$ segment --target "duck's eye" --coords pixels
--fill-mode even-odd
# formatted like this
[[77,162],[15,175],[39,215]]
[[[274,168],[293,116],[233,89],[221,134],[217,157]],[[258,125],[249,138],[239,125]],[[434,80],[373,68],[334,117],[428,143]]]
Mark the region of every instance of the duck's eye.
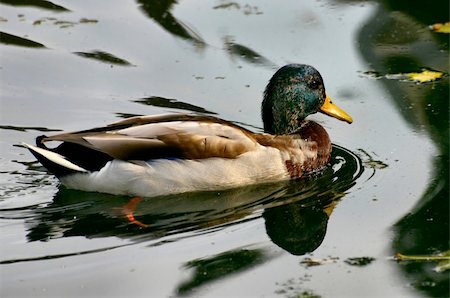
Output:
[[319,88],[320,84],[321,83],[317,80],[313,80],[315,79],[311,80],[308,82],[308,86],[312,89],[314,89],[314,90]]

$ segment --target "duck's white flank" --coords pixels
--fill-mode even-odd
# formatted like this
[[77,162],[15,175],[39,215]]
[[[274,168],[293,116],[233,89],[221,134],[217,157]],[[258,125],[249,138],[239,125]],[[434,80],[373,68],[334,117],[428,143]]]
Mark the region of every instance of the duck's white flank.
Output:
[[70,188],[88,191],[102,192],[120,195],[135,195],[148,197],[162,195],[193,191],[202,191],[223,189],[258,183],[289,179],[290,175],[285,166],[286,157],[276,148],[260,146],[258,150],[245,153],[234,159],[216,158],[210,158],[198,160],[192,159],[158,159],[147,162],[140,161],[136,163],[117,160],[110,161],[99,172],[72,174],[61,178],[62,183]]

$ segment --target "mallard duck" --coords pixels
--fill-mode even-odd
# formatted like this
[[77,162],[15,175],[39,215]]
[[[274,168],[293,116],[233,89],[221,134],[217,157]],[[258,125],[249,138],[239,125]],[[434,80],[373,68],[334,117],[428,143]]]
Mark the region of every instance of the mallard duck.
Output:
[[[290,64],[279,69],[270,80],[265,90],[262,105],[262,117],[264,125],[264,133],[256,133],[230,122],[211,116],[187,114],[168,114],[131,117],[103,127],[69,133],[37,137],[35,146],[24,144],[38,160],[68,188],[122,195],[133,195],[147,197],[193,191],[209,191],[236,187],[244,185],[298,178],[324,168],[329,161],[331,153],[331,141],[325,129],[316,122],[304,120],[306,116],[320,111],[335,118],[351,123],[352,119],[348,114],[333,104],[326,94],[322,78],[318,71],[312,66],[300,64]],[[58,140],[59,145],[53,148],[47,148],[46,143]]]

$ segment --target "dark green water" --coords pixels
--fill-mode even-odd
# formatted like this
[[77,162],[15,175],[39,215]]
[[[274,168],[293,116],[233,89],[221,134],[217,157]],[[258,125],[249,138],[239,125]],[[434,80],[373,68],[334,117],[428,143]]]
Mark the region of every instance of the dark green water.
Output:
[[[390,1],[318,1],[309,3],[261,1],[240,2],[154,1],[1,1],[0,6],[0,149],[0,293],[2,297],[146,296],[259,297],[391,297],[449,297],[449,271],[436,272],[436,261],[395,262],[392,257],[398,252],[407,255],[436,255],[449,251],[449,76],[433,82],[420,84],[397,79],[388,75],[420,71],[424,68],[449,73],[448,34],[431,32],[429,25],[450,20],[448,2]],[[356,119],[352,126],[320,115],[311,117],[326,128],[335,144],[331,166],[322,173],[304,180],[253,186],[219,192],[183,194],[169,197],[148,198],[136,203],[134,217],[149,228],[129,223],[123,213],[124,206],[130,206],[130,198],[66,190],[22,148],[15,146],[21,142],[33,143],[35,136],[100,126],[127,116],[179,111],[190,111],[216,115],[258,131],[262,125],[260,118],[260,103],[266,82],[278,67],[291,62],[312,64],[321,72],[329,95]]]

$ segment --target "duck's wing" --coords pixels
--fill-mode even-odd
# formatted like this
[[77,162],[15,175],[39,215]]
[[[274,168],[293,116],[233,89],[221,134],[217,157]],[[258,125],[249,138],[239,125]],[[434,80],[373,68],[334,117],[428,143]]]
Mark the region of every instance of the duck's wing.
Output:
[[137,116],[113,123],[107,126],[78,132],[61,134],[48,137],[39,138],[38,145],[50,141],[59,141],[63,142],[56,151],[60,154],[67,156],[71,159],[68,150],[88,150],[108,156],[115,159],[130,160],[142,160],[146,161],[159,158],[179,158],[198,159],[214,157],[234,158],[246,152],[255,150],[258,145],[253,133],[230,122],[210,116],[201,116],[181,114],[167,114],[151,116]]

